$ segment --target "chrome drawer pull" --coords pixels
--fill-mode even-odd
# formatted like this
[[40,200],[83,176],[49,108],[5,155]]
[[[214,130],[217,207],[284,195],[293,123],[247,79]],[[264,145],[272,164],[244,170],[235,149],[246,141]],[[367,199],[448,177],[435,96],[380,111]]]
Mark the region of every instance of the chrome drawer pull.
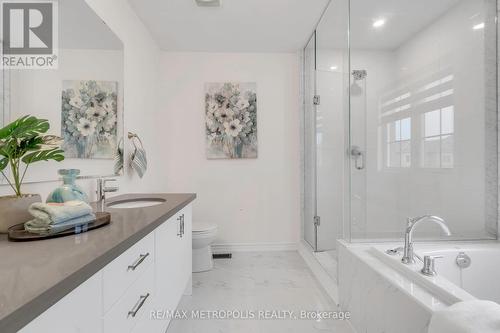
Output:
[[185,232],[185,217],[183,213],[181,217],[182,218],[181,221],[181,232],[183,236]]
[[145,254],[141,254],[139,258],[133,265],[129,265],[127,268],[127,270],[131,270],[134,271],[146,258],[150,255],[149,252]]
[[179,233],[176,235],[181,238],[182,238],[184,233],[184,214],[181,214],[177,219],[179,222]]
[[127,317],[127,318],[131,316],[134,317],[135,317],[138,312],[144,304],[146,300],[149,296],[151,294],[147,293],[146,295],[140,296],[140,298],[138,302],[136,304],[131,311],[128,312]]

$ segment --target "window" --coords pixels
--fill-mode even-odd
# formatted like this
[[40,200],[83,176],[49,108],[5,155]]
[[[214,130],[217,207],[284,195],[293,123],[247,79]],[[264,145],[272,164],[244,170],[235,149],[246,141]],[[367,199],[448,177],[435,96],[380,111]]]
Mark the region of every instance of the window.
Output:
[[428,168],[453,168],[454,160],[453,148],[454,144],[454,106],[449,106],[441,109],[430,111],[423,114],[423,130],[422,153],[422,166]]
[[408,116],[408,118],[401,119],[387,123],[386,126],[387,150],[387,167],[392,168],[407,168],[411,166],[411,120]]
[[381,146],[378,166],[388,168],[454,168],[454,139],[454,76],[451,68],[443,68],[441,63],[431,64],[422,72],[411,73],[399,79],[387,87],[387,91],[382,93],[379,103],[379,142]]

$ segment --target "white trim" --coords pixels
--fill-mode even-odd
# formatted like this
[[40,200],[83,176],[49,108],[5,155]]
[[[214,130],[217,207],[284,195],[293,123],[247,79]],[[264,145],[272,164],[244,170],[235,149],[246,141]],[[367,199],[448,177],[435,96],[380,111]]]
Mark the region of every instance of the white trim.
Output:
[[217,254],[221,253],[242,252],[254,252],[277,251],[297,251],[297,243],[226,243],[224,244],[213,244],[212,249],[213,253]]
[[338,286],[337,282],[328,274],[318,261],[314,255],[311,247],[302,240],[298,245],[298,251],[322,287],[331,299],[339,306]]

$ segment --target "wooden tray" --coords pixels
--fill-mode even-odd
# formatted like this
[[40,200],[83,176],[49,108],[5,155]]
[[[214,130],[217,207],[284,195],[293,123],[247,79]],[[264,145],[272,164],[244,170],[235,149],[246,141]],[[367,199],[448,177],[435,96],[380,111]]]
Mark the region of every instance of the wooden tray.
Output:
[[9,241],[21,242],[24,241],[33,241],[54,238],[77,234],[84,233],[90,230],[96,229],[109,224],[111,220],[111,216],[110,213],[104,212],[97,212],[95,220],[79,227],[75,227],[55,234],[49,234],[43,235],[27,232],[29,231],[24,230],[24,223],[19,224],[12,226],[8,229],[8,237]]

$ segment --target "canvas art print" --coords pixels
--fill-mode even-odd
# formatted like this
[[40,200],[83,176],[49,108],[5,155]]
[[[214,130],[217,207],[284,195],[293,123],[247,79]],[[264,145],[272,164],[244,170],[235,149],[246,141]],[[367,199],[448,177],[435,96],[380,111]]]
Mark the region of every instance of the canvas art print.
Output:
[[63,147],[66,158],[99,159],[110,159],[114,158],[117,144],[117,82],[99,81],[94,81],[63,81],[62,102],[62,137],[64,141]]
[[206,124],[207,156],[210,159],[221,159],[256,158],[258,153],[257,138],[257,108],[256,83],[207,83],[205,87],[206,92],[205,99]]

